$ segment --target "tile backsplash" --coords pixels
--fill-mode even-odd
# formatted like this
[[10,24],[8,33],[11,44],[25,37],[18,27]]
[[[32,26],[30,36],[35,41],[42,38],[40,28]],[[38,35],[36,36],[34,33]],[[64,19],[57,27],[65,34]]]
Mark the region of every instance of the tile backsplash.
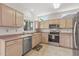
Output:
[[0,27],[0,35],[11,34],[20,33],[24,31],[23,28],[24,27],[19,28],[15,28],[5,27]]

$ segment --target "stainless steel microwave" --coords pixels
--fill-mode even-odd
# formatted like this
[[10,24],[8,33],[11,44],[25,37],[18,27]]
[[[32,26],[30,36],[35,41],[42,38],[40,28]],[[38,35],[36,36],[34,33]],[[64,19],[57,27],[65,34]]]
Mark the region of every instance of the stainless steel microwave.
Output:
[[49,29],[52,29],[59,28],[59,25],[57,24],[49,24]]

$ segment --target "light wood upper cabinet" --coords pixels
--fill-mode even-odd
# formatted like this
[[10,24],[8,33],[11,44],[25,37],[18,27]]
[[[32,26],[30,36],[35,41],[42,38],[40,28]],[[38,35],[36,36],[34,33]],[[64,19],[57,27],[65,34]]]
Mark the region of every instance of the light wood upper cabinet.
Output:
[[4,5],[2,5],[2,26],[15,26],[15,10]]
[[73,27],[73,23],[72,25],[73,21],[74,20],[68,19],[66,21],[66,28],[72,28]]
[[57,24],[57,19],[53,19],[49,22],[53,22],[51,23],[49,24]]
[[59,19],[50,19],[52,20],[41,21],[40,24],[40,28],[47,28],[48,29],[49,28],[49,24],[59,24]]
[[49,24],[48,25],[48,21],[43,21],[41,22],[40,23],[40,28],[48,28]]
[[44,22],[41,21],[40,24],[40,28],[43,28],[44,26]]
[[44,25],[45,30],[47,28],[48,30],[49,26],[49,22],[47,20],[46,22],[45,20]]
[[14,9],[7,6],[3,4],[0,4],[0,26],[3,27],[19,27],[23,26],[23,14],[22,13],[15,10]]
[[59,21],[60,28],[66,28],[66,20],[62,19],[60,20]]
[[23,26],[23,14],[17,11],[16,12],[16,26],[19,27]]

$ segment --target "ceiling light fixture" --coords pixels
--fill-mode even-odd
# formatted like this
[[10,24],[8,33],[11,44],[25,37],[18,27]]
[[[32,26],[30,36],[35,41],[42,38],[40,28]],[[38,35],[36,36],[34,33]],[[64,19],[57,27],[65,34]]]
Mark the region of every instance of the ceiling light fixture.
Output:
[[60,3],[53,3],[54,8],[57,9],[60,7]]
[[31,9],[32,12],[34,12],[34,9]]

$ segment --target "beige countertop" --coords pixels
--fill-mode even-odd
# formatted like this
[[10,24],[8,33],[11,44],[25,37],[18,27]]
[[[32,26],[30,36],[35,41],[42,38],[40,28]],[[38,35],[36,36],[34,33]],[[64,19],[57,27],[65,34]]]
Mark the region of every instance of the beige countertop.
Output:
[[[59,29],[59,32],[62,33],[72,33],[72,29]],[[48,32],[49,34],[50,30],[51,29],[41,29],[41,32]]]
[[25,37],[32,36],[32,34],[27,34],[25,35],[10,35],[4,36],[0,36],[0,40],[9,41],[17,39],[20,39]]
[[72,29],[60,29],[60,33],[72,33]]

